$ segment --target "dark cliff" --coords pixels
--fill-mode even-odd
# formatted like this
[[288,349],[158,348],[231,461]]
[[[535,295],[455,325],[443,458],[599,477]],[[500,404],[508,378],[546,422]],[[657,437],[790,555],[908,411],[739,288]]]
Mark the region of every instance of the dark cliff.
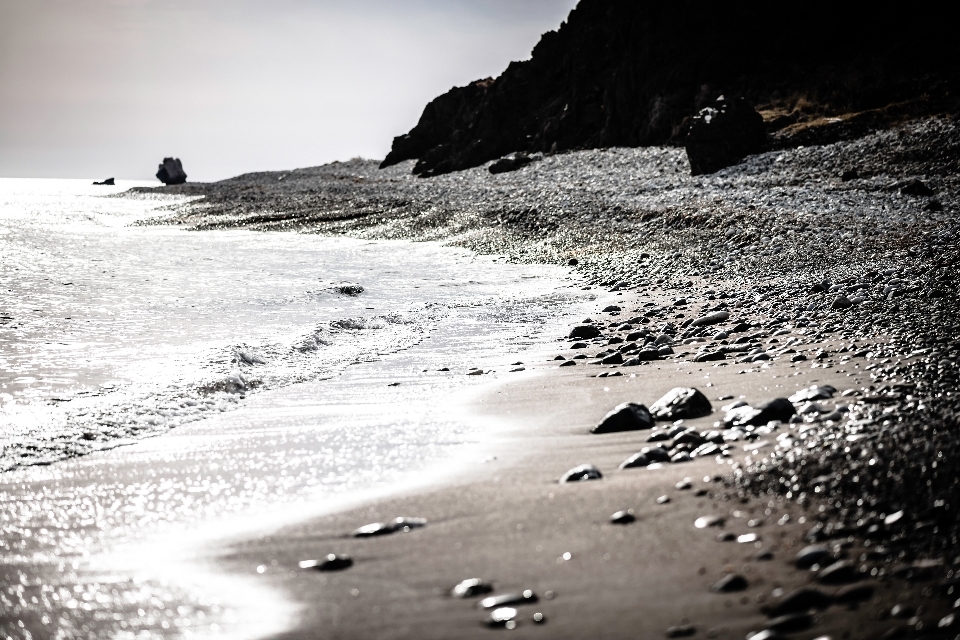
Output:
[[[469,168],[516,151],[545,152],[584,148],[663,144],[675,139],[683,119],[722,93],[745,97],[762,112],[770,131],[845,114],[880,109],[882,115],[857,122],[884,120],[884,108],[895,104],[894,117],[953,108],[960,48],[954,45],[948,22],[939,6],[925,0],[894,8],[843,2],[777,3],[625,0],[582,0],[557,31],[544,34],[527,61],[511,63],[501,76],[454,89],[428,103],[418,124],[408,134],[397,137],[382,167],[418,158],[414,172],[424,177]],[[805,143],[818,141],[807,132]]]

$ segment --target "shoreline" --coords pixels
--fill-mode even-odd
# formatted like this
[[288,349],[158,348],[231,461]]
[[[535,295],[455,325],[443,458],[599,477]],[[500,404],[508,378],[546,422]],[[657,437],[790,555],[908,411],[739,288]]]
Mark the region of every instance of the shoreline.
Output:
[[[933,598],[928,584],[941,577],[939,571],[914,582],[891,574],[817,585],[815,573],[791,565],[819,514],[817,501],[801,507],[781,496],[760,500],[725,481],[753,455],[774,446],[773,438],[804,426],[786,423],[761,441],[739,441],[729,461],[708,457],[655,469],[617,469],[618,464],[647,444],[648,430],[599,435],[588,432],[608,410],[625,400],[650,404],[674,386],[696,386],[709,395],[715,412],[685,423],[704,431],[720,416],[718,397],[745,397],[751,404],[791,394],[812,384],[834,384],[839,394],[853,385],[842,369],[812,369],[810,363],[771,362],[768,369],[744,375],[734,367],[676,359],[614,369],[589,365],[559,368],[544,353],[534,376],[501,382],[466,407],[473,415],[511,425],[497,442],[497,461],[478,466],[441,487],[426,487],[292,525],[267,536],[234,545],[221,562],[226,571],[244,574],[268,566],[266,578],[300,605],[302,616],[296,628],[275,638],[483,637],[490,632],[474,597],[459,601],[448,594],[461,579],[478,578],[492,582],[495,594],[533,590],[540,602],[517,607],[516,634],[580,639],[589,633],[611,638],[656,637],[671,633],[712,638],[741,638],[770,622],[760,609],[800,588],[817,588],[829,598],[856,584],[865,593],[793,623],[801,628],[797,637],[876,638],[891,630],[935,625],[949,613],[949,602]],[[369,539],[354,539],[350,533],[360,526],[397,517],[424,517],[429,522],[422,529]],[[327,574],[297,567],[299,562],[331,553],[349,553],[355,564],[345,571]],[[605,478],[594,482],[556,484],[562,473],[584,462],[598,465]],[[857,572],[871,550],[852,538],[835,540],[837,559],[852,558]],[[726,594],[711,593],[711,586],[732,573],[746,577],[749,587]],[[698,530],[693,522],[702,515],[722,515],[726,526]],[[918,619],[890,619],[889,612],[898,603],[918,611]],[[636,521],[624,526],[609,523],[611,513],[632,508]],[[716,541],[717,534],[756,535],[748,542]],[[602,370],[623,372],[619,377],[594,378]],[[676,484],[690,478],[691,489],[678,489]],[[547,622],[534,623],[533,613],[543,613]],[[671,501],[659,505],[656,498],[666,495]]]

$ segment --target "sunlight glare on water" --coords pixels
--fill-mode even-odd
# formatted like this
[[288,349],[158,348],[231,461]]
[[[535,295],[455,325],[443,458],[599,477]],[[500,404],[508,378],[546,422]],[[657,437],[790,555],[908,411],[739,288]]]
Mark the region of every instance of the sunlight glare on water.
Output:
[[[0,180],[0,441],[2,445],[0,603],[3,632],[23,639],[27,629],[53,637],[194,637],[244,631],[251,637],[280,630],[292,612],[252,574],[233,579],[231,595],[213,566],[216,555],[197,543],[305,517],[372,490],[404,487],[481,440],[482,434],[449,404],[449,394],[490,377],[465,375],[471,367],[504,371],[520,352],[551,339],[566,314],[580,313],[586,298],[561,267],[497,264],[492,259],[432,243],[376,242],[298,234],[237,231],[194,232],[171,226],[136,226],[135,221],[163,214],[162,207],[182,205],[183,199],[115,196],[131,185],[92,187],[80,181]],[[334,286],[347,281],[365,287],[359,296],[342,295]]]

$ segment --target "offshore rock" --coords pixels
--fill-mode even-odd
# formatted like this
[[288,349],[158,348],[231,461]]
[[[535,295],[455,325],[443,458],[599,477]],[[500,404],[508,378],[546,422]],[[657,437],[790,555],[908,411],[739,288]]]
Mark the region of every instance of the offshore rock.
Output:
[[187,176],[182,167],[181,161],[177,158],[168,158],[163,158],[163,162],[160,164],[156,175],[157,179],[167,185],[177,185],[186,183]]
[[743,98],[726,100],[722,95],[712,106],[702,109],[687,125],[687,132],[684,144],[690,164],[691,176],[714,173],[726,167],[740,163],[746,156],[764,151],[766,147],[766,134],[762,117]]
[[616,407],[605,416],[598,425],[591,430],[592,433],[599,434],[627,431],[649,429],[653,428],[654,422],[648,409],[643,404],[629,403],[624,403]]

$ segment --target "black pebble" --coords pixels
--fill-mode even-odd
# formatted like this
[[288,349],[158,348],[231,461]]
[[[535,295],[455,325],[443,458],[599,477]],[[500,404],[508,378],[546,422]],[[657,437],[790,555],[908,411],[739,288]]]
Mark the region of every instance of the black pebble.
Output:
[[749,584],[744,576],[737,574],[729,574],[713,585],[712,590],[719,593],[734,592],[746,590],[748,588]]

